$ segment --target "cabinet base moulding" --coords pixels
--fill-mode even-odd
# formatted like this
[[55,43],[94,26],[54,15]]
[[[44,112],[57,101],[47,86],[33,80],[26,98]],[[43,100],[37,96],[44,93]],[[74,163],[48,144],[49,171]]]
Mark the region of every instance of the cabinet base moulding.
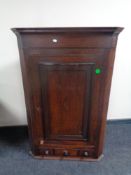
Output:
[[91,162],[100,161],[104,156],[104,154],[101,155],[97,158],[92,158],[88,157],[90,158],[75,157],[65,157],[51,156],[45,156],[39,155],[39,156],[32,153],[32,151],[29,151],[29,156],[30,154],[33,158],[43,160],[63,160],[78,161],[86,161]]

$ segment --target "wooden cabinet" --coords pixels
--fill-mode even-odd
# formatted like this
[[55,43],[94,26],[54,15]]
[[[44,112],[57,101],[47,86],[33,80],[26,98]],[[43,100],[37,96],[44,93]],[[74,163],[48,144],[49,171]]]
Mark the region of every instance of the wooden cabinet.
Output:
[[108,103],[115,52],[117,37],[122,28],[110,27],[104,28],[16,28],[12,29],[17,35],[23,79],[28,120],[30,141],[31,145],[32,154],[37,157],[56,159],[69,159],[92,160],[98,159],[102,153],[105,128]]

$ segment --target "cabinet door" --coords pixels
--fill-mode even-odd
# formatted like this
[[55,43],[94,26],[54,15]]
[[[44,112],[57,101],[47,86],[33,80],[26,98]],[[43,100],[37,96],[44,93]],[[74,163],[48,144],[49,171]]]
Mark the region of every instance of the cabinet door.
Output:
[[64,64],[59,63],[55,64],[40,62],[39,65],[39,69],[40,81],[42,105],[43,117],[42,115],[44,130],[44,136],[46,140],[79,140],[88,141],[89,133],[88,134],[89,128],[89,118],[91,106],[92,88],[93,79],[92,77],[95,70],[94,63],[62,63]]

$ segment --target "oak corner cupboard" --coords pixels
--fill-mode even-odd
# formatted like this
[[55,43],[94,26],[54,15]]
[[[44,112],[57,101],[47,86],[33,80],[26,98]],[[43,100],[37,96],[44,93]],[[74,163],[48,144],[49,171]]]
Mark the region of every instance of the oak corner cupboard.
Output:
[[123,28],[117,27],[85,27],[83,28],[12,28],[13,32],[17,35],[23,81],[29,130],[29,135],[32,154],[36,157],[40,157],[44,159],[67,159],[90,160],[96,160],[100,158],[102,154],[105,129],[108,104],[114,60],[118,34],[123,30]]

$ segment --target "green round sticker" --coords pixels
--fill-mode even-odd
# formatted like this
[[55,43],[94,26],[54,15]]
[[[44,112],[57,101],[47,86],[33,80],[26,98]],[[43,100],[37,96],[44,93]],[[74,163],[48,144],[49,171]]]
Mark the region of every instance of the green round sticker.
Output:
[[101,73],[101,69],[100,68],[96,68],[95,71],[95,72],[97,75]]

